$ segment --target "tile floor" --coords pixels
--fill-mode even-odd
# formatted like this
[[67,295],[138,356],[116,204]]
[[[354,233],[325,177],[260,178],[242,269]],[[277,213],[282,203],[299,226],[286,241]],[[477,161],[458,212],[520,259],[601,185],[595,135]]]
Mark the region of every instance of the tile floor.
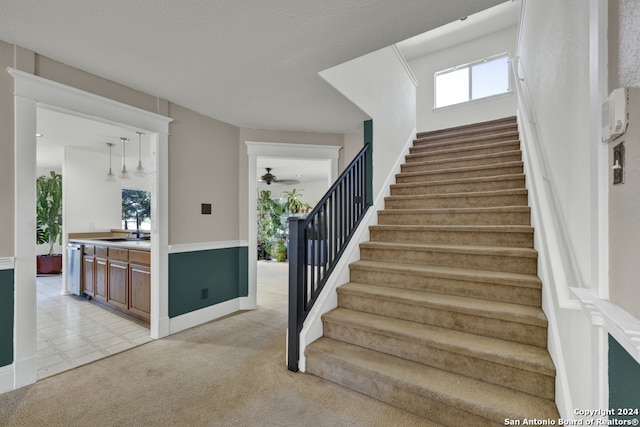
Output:
[[[37,277],[37,310],[36,359],[38,380],[100,359],[150,341],[148,326],[118,314],[78,296],[72,295],[66,296],[60,295],[62,275]],[[288,264],[265,261],[259,261],[258,266],[258,306],[277,307],[285,316],[287,308]]]
[[36,359],[38,379],[47,377],[151,341],[148,326],[115,313],[83,298],[73,295],[64,296],[60,294],[62,275],[37,277],[37,310]]

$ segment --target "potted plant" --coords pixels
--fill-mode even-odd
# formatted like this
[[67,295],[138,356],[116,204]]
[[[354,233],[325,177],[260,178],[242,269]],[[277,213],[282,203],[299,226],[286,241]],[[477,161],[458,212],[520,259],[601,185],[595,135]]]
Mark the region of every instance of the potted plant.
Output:
[[259,252],[266,259],[269,257],[276,258],[277,250],[277,242],[279,235],[283,234],[282,218],[284,211],[284,207],[279,201],[272,199],[270,190],[262,190],[259,194],[257,210],[258,210],[258,244]]
[[288,212],[292,214],[296,214],[300,212],[304,207],[305,203],[300,200],[301,192],[294,188],[290,191],[286,191],[282,193],[285,198],[285,207]]
[[41,255],[37,257],[37,272],[40,274],[58,274],[62,269],[62,254],[53,254],[54,243],[62,244],[62,176],[54,171],[50,171],[50,175],[38,177],[36,183],[36,217],[37,221],[36,240],[37,244],[49,244],[49,251],[47,255]]

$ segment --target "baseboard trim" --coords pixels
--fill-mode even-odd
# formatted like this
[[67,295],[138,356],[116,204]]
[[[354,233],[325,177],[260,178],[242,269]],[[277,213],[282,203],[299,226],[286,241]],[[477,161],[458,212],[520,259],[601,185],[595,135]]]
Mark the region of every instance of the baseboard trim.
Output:
[[15,365],[11,364],[6,366],[0,367],[0,394],[5,393],[14,389],[14,366]]
[[220,318],[238,311],[241,309],[241,298],[236,298],[231,300],[191,312],[169,319],[169,333],[170,335]]

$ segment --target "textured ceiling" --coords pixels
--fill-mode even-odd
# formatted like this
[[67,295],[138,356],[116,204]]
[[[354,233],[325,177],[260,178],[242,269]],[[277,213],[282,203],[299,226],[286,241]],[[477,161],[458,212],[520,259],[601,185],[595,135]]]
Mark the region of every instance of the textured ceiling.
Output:
[[220,0],[112,0],[108,1],[86,0],[0,0],[0,40],[16,44],[48,57],[240,127],[342,133],[358,128],[364,118],[364,114],[317,76],[320,71],[456,20],[500,3],[505,0]]

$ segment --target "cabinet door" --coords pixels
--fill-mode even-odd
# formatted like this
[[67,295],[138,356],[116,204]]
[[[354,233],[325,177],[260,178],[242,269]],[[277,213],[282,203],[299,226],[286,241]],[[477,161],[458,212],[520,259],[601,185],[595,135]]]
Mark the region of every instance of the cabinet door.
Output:
[[128,266],[128,262],[114,261],[108,260],[108,274],[107,281],[108,285],[107,294],[107,299],[108,303],[121,310],[128,310],[128,285],[129,281]]
[[95,272],[94,295],[94,299],[101,301],[107,301],[107,279],[108,275],[107,266],[107,259],[103,258],[96,257],[94,266]]
[[95,260],[93,256],[84,256],[83,259],[82,291],[83,293],[93,297],[94,295],[94,286],[95,280],[94,273],[94,266]]
[[147,322],[151,321],[150,320],[150,270],[149,266],[134,264],[130,264],[130,310],[131,314]]

